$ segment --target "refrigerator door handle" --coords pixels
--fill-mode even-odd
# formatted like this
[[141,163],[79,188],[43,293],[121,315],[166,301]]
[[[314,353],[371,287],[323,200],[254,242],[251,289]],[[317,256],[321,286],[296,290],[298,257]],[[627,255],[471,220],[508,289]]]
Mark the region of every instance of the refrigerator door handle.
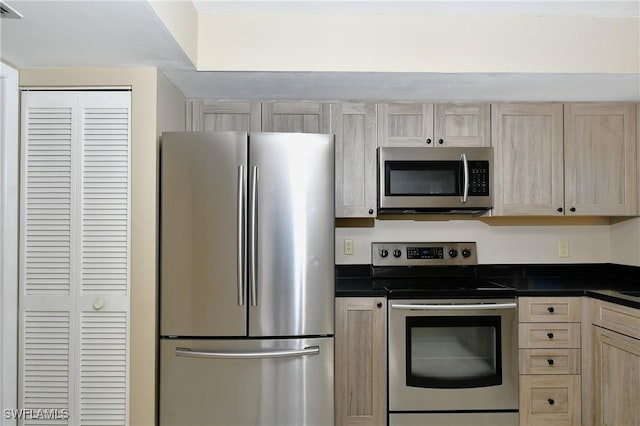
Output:
[[275,358],[297,357],[320,354],[320,350],[319,346],[311,346],[301,349],[287,349],[277,350],[255,351],[228,351],[194,351],[188,348],[177,347],[175,351],[176,356],[195,358],[226,359],[252,359]]
[[257,257],[256,253],[257,241],[257,211],[258,189],[258,166],[251,166],[251,190],[249,214],[249,227],[250,231],[249,246],[249,275],[250,297],[252,306],[257,306]]
[[244,191],[244,166],[239,164],[238,168],[237,219],[237,282],[238,304],[239,306],[243,306],[245,297],[244,293],[245,263],[245,253],[244,224],[245,220]]

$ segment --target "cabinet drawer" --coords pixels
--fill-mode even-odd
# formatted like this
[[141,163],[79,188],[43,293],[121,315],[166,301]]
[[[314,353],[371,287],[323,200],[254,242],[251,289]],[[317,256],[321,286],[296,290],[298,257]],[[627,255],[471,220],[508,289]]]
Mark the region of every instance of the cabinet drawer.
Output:
[[580,322],[582,313],[582,299],[578,297],[523,297],[519,299],[519,322]]
[[608,302],[597,300],[591,300],[591,313],[592,323],[619,333],[639,339],[640,339],[640,309],[636,309]]
[[581,349],[521,349],[519,352],[519,374],[580,374]]
[[580,334],[580,323],[519,323],[519,348],[580,348],[581,341]]
[[527,376],[520,376],[520,425],[581,425],[581,395],[580,391],[581,381],[580,376],[574,375],[547,376],[543,375],[531,375]]

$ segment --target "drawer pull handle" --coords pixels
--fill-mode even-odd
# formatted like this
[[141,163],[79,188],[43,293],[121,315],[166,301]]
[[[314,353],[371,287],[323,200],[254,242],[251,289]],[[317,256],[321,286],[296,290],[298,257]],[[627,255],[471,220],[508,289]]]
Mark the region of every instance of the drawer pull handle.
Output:
[[555,403],[554,399],[549,398],[548,401],[548,402],[550,405],[554,405]]
[[554,360],[552,359],[548,359],[547,361],[549,365],[549,366],[553,366],[554,364]]
[[554,335],[554,334],[550,332],[548,333],[547,334],[547,335],[549,339],[553,339]]
[[549,313],[554,313],[555,310],[554,307],[548,307],[547,309]]

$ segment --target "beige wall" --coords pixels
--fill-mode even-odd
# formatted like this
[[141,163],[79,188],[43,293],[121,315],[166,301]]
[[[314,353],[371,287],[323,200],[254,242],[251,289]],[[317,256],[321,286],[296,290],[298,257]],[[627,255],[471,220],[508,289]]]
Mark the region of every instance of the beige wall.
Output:
[[437,16],[415,15],[336,15],[324,14],[310,15],[278,14],[225,15],[198,15],[197,66],[198,70],[287,71],[455,72],[504,72],[619,73],[640,72],[640,21],[636,18],[554,17],[520,16]]
[[192,63],[196,64],[197,54],[197,34],[198,18],[196,10],[192,2],[186,1],[149,0],[149,3],[156,13],[173,36]]
[[640,266],[640,218],[635,218],[610,225],[611,227],[611,261],[614,263],[637,266]]
[[[177,122],[184,123],[184,104],[181,96],[155,68],[57,68],[37,69],[20,69],[20,86],[44,86],[80,88],[84,86],[130,86],[132,90],[132,156],[131,275],[131,343],[130,424],[143,426],[155,424],[156,353],[157,341],[157,258],[157,138],[159,130],[164,130],[166,126],[173,126]],[[182,115],[172,120],[167,119],[173,110]]]

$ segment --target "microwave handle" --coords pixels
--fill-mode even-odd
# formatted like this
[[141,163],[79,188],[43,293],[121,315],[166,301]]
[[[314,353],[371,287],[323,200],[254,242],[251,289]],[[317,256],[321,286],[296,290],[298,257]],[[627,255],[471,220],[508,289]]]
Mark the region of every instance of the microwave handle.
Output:
[[469,172],[467,158],[465,153],[462,153],[460,160],[462,162],[463,174],[463,193],[461,197],[461,202],[466,203],[468,199],[469,181]]

